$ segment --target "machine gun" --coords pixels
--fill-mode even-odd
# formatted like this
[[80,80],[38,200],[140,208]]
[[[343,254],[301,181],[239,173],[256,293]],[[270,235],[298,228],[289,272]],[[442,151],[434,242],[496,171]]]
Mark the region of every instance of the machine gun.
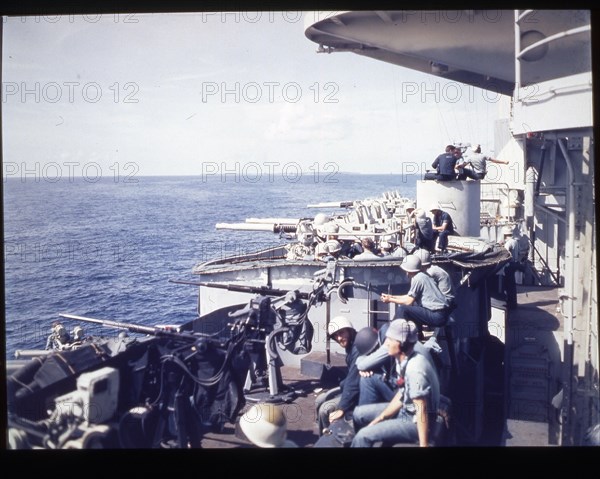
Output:
[[118,329],[123,329],[131,332],[174,339],[180,341],[185,341],[194,342],[198,340],[198,336],[186,331],[182,331],[176,326],[154,326],[152,327],[128,323],[106,320],[96,319],[88,317],[64,313],[59,313],[59,316],[68,319],[98,324],[107,327]]
[[[245,402],[244,382],[251,365],[251,346],[273,327],[267,316],[243,310],[229,314],[226,330],[212,334],[161,327],[152,327],[61,313],[62,318],[90,323],[147,335],[141,340],[121,334],[117,337],[89,336],[79,348],[71,350],[56,350],[28,362],[8,376],[8,408],[10,447],[17,449],[40,448],[58,449],[75,448],[177,448],[200,447],[204,433],[213,430],[221,430],[226,422],[234,423]],[[266,302],[259,307],[263,311],[269,310]]]

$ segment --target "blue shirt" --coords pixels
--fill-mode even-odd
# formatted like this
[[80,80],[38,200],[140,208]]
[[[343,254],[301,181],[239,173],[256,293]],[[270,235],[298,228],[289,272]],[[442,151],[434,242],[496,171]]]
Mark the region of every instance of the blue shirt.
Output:
[[357,348],[353,346],[346,350],[346,363],[348,367],[348,373],[340,385],[342,391],[339,403],[338,408],[346,412],[354,409],[358,403],[360,389],[359,388],[360,376],[356,364],[356,360],[359,355]]
[[433,221],[433,225],[437,227],[441,226],[444,224],[442,223],[447,223],[446,229],[449,233],[453,233],[454,232],[453,225],[453,221],[451,217],[447,212],[443,211],[438,215],[435,215]]
[[456,164],[457,160],[452,153],[443,153],[436,158],[432,164],[432,167],[436,169],[439,174],[446,175],[456,175],[454,168]]

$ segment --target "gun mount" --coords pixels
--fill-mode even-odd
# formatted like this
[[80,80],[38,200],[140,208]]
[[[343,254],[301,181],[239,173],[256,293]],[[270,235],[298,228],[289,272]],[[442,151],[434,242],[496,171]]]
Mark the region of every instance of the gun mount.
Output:
[[[297,392],[281,383],[279,349],[296,354],[305,354],[311,351],[313,328],[307,316],[313,305],[326,301],[335,289],[331,267],[315,273],[314,288],[308,293],[238,285],[207,284],[207,286],[257,294],[246,304],[234,308],[224,317],[223,328],[211,333],[172,326],[148,326],[60,313],[61,318],[122,330],[116,337],[88,336],[75,348],[44,351],[10,372],[8,379],[8,407],[9,447],[16,449],[150,448],[200,448],[202,437],[209,431],[221,432],[225,423],[233,423],[247,401],[288,402],[295,398]],[[140,334],[144,337],[130,337],[127,333]]]

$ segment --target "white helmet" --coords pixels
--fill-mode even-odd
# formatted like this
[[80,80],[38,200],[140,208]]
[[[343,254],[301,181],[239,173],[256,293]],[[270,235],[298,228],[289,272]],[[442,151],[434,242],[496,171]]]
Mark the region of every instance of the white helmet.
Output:
[[82,340],[84,336],[84,332],[82,327],[80,326],[75,326],[72,332],[73,339],[76,341]]
[[431,256],[429,252],[425,249],[417,249],[413,254],[417,256],[420,260],[422,266],[429,266],[431,263]]
[[347,328],[354,329],[352,323],[344,316],[337,316],[330,321],[328,325],[328,336],[332,337],[331,336],[342,329]]
[[400,266],[404,271],[409,272],[419,272],[421,269],[421,261],[417,255],[411,254],[404,258],[404,259]]
[[328,247],[326,243],[318,243],[315,248],[315,255],[318,256],[323,255],[328,253]]
[[430,205],[429,211],[433,212],[434,211],[441,211],[441,210],[438,203],[434,203]]
[[52,326],[52,331],[56,337],[60,338],[61,342],[67,340],[69,336],[68,335],[66,328],[61,324],[63,323],[57,323]]
[[323,213],[319,213],[315,216],[314,221],[314,225],[321,226],[319,225],[323,225],[328,222],[330,218],[326,215]]
[[336,234],[339,232],[339,225],[334,222],[330,221],[331,222],[326,223],[324,229],[326,233],[331,235]]
[[281,407],[275,404],[267,403],[258,403],[249,408],[240,419],[239,423],[242,431],[248,439],[254,444],[262,448],[268,448],[281,447],[285,445],[287,432],[287,422],[285,416]]

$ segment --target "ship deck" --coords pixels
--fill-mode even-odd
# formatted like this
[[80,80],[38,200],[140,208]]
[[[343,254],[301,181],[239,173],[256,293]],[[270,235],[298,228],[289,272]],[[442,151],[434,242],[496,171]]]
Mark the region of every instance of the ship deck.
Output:
[[[555,287],[522,286],[518,288],[518,308],[508,311],[496,307],[493,320],[498,322],[500,339],[505,343],[505,380],[507,391],[504,412],[498,411],[504,418],[497,422],[502,431],[490,431],[489,437],[482,438],[481,445],[514,447],[529,446],[550,446],[558,443],[558,426],[550,404],[554,393],[553,386],[558,382],[562,352],[562,316],[557,311],[558,295]],[[324,386],[319,379],[303,375],[301,369],[285,366],[281,368],[283,383],[295,391],[297,396],[290,402],[282,404],[288,421],[288,438],[301,447],[313,447],[319,438],[314,404],[317,394]],[[201,448],[255,448],[245,438],[236,425],[227,424],[221,433],[206,433],[201,444]],[[334,357],[336,366],[341,363]],[[252,402],[248,401],[247,408],[251,406]]]

